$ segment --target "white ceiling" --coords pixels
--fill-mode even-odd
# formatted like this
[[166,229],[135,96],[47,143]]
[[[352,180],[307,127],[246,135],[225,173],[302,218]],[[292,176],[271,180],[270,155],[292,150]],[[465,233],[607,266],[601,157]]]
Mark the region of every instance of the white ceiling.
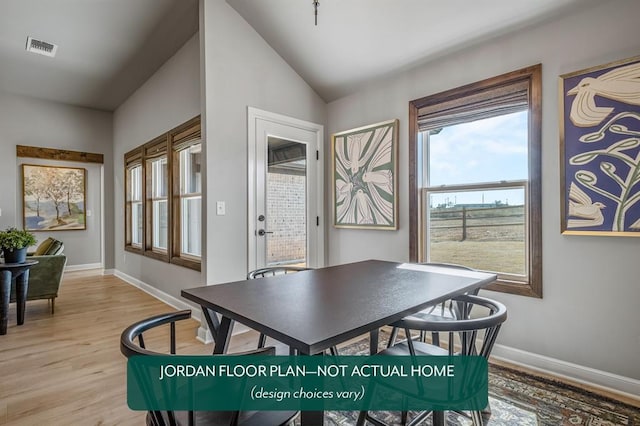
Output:
[[326,101],[331,101],[354,91],[359,85],[401,69],[406,69],[455,49],[566,13],[577,10],[594,1],[589,0],[320,0],[318,11],[318,26],[314,25],[312,0],[226,0]]
[[[575,10],[597,0],[322,0],[319,8],[318,25],[314,25],[312,0],[226,0],[327,102],[353,92],[364,83],[434,58],[447,52]],[[148,78],[198,30],[198,0],[0,0],[0,90],[76,105],[112,111]],[[60,45],[54,59],[27,53],[25,47],[27,35]]]
[[[147,79],[198,30],[198,0],[0,0],[0,90],[69,104],[108,110],[113,110]],[[26,52],[25,47],[28,36],[59,45],[56,57],[51,58]]]

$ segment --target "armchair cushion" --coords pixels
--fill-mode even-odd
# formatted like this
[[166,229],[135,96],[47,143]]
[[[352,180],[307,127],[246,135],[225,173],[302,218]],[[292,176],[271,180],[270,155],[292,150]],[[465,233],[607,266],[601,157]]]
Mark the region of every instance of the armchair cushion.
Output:
[[45,255],[51,246],[51,244],[55,241],[53,238],[49,237],[41,242],[38,246],[35,251],[32,255]]
[[[31,256],[29,260],[37,260],[39,263],[33,266],[29,271],[29,276],[27,296],[27,300],[49,299],[53,300],[57,297],[67,259],[65,255],[44,255],[42,256]],[[15,282],[13,282],[10,299],[12,303],[15,301]]]
[[53,240],[46,253],[44,254],[49,255],[55,255],[62,254],[64,247],[63,243],[61,241],[53,239]]

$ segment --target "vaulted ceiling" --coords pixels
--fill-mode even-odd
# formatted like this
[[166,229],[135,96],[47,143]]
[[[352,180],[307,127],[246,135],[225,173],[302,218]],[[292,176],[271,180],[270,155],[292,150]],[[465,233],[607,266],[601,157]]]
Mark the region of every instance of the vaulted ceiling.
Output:
[[[355,91],[361,85],[399,70],[406,69],[454,50],[567,13],[586,7],[598,0],[546,0],[524,1],[502,0],[322,0],[318,10],[318,26],[314,25],[314,9],[311,0],[226,0],[327,102]],[[0,23],[0,90],[45,99],[104,110],[113,110],[147,79],[198,30],[198,0],[1,0]],[[27,35],[59,45],[56,58],[31,54],[25,51]]]

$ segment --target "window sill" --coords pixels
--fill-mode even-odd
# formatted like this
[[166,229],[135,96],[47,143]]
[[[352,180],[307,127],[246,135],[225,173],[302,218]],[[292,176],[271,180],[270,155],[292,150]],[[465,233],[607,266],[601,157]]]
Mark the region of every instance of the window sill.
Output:
[[179,257],[172,257],[171,260],[171,264],[173,264],[191,269],[198,271],[201,271],[201,262]]

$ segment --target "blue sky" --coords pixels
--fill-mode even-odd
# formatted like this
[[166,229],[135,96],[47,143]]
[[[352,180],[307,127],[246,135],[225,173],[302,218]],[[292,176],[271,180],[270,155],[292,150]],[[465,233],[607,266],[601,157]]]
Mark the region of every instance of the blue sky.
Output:
[[[444,128],[440,133],[430,136],[430,159],[429,176],[430,186],[492,182],[507,180],[524,180],[528,177],[527,160],[527,111],[514,113]],[[440,204],[446,200],[453,203],[490,203],[497,200],[514,205],[523,204],[524,192],[520,189],[501,191],[480,191],[439,194],[433,194],[432,205]]]

